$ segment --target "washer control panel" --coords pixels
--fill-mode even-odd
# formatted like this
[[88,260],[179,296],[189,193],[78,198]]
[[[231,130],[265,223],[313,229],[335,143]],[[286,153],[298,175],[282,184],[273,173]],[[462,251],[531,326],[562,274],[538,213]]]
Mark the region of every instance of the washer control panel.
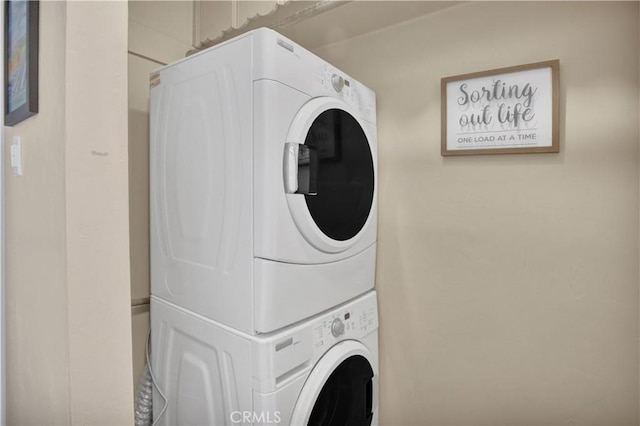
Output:
[[324,351],[339,341],[349,339],[357,339],[374,331],[378,328],[378,319],[375,293],[360,300],[349,303],[340,309],[334,311],[328,315],[317,320],[312,327],[312,342],[315,351]]

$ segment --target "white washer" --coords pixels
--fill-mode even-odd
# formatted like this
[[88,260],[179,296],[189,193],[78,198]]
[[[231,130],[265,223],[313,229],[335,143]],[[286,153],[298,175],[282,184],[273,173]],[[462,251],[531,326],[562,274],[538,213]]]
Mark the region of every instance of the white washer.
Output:
[[151,294],[248,334],[256,334],[276,330],[349,300],[374,288],[377,214],[377,147],[375,94],[360,83],[274,31],[261,28],[157,70],[151,77],[150,157],[151,181]]
[[[378,425],[378,321],[375,291],[329,311],[275,333],[256,335],[242,333],[152,296],[152,339],[154,346],[152,363],[156,378],[168,401],[166,411],[159,417],[159,424],[170,425],[323,425]],[[154,398],[154,416],[158,417],[165,402],[155,393]]]

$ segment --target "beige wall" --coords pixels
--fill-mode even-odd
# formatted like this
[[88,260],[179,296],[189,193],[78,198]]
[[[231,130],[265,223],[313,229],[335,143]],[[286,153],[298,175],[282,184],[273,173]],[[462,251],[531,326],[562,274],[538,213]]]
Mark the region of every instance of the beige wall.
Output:
[[41,70],[39,88],[39,114],[13,127],[4,127],[5,148],[4,159],[9,159],[9,146],[14,135],[22,137],[23,176],[15,177],[5,162],[5,260],[6,322],[7,424],[68,424],[70,420],[69,405],[69,338],[66,272],[65,197],[65,109],[65,32],[66,8],[63,3],[40,2],[40,36],[39,61]]
[[[373,88],[378,94],[379,167],[379,243],[377,277],[381,323],[381,422],[388,425],[537,424],[637,425],[639,420],[638,359],[639,77],[638,2],[487,3],[477,2],[454,7],[436,14],[317,50],[318,54]],[[557,58],[561,65],[561,154],[446,157],[440,157],[440,77]]]
[[130,280],[129,239],[127,104],[127,4],[123,2],[69,2],[67,6],[66,105],[66,151],[65,155],[66,183],[67,271],[69,313],[70,380],[72,423],[77,424],[127,424],[133,421],[132,401],[131,321],[129,311]]
[[6,142],[16,135],[22,136],[24,176],[16,177],[6,167],[6,210],[7,382],[7,424],[128,424],[133,423],[131,375],[130,317],[128,313],[129,292],[126,106],[126,32],[127,12],[125,3],[40,2],[39,114],[11,128],[4,128]]

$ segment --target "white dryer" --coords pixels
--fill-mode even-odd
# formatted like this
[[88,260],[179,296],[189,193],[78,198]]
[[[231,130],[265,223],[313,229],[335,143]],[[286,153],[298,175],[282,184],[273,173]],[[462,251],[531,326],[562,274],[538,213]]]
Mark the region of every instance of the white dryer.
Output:
[[363,294],[374,287],[377,214],[377,147],[375,94],[360,83],[274,31],[261,28],[157,70],[151,77],[150,157],[151,181],[151,281],[152,295],[249,334],[265,333],[287,326]]
[[158,394],[154,394],[154,415],[160,425],[307,425],[311,426],[348,425],[378,425],[378,322],[375,291],[305,321],[274,333],[259,335],[247,335],[152,296],[152,339],[155,343],[152,361],[156,378],[167,399],[166,411],[160,414],[165,402]]

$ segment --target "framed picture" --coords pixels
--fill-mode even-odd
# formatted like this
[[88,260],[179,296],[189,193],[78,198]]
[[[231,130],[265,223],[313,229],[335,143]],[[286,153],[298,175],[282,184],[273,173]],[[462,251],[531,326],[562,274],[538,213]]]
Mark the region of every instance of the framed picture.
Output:
[[441,152],[443,156],[487,154],[538,153],[559,153],[559,60],[547,61],[444,78],[441,80],[442,118]]
[[11,0],[4,2],[5,10],[4,35],[5,45],[4,71],[5,77],[4,93],[5,97],[5,113],[4,122],[5,126],[12,126],[37,113],[38,109],[38,17],[39,1]]

